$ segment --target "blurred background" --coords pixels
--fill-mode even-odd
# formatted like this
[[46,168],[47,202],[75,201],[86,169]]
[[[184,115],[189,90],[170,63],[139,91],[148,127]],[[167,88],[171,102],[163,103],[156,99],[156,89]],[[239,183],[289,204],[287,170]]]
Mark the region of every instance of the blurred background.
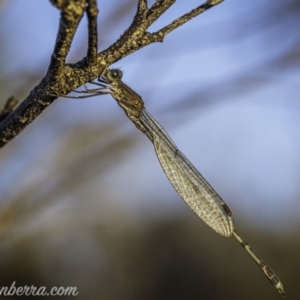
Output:
[[[17,137],[0,151],[0,286],[10,286],[14,280],[17,286],[77,286],[80,299],[281,299],[252,260],[233,238],[221,237],[205,225],[186,205],[175,192],[159,165],[152,145],[142,133],[137,130],[110,95],[81,100],[59,99]],[[245,1],[231,0],[223,3],[199,16],[168,35],[163,43],[153,44],[116,63],[124,72],[123,80],[143,97],[147,109],[163,126],[184,154],[189,158],[227,203],[235,218],[236,230],[273,269],[283,282],[288,299],[300,299],[300,238],[299,234],[300,216],[300,117],[300,71],[300,2],[296,0],[277,0]],[[22,101],[46,73],[58,29],[59,11],[47,1],[1,0],[0,5],[0,84],[1,106],[11,94]],[[118,38],[130,24],[136,10],[137,1],[99,1],[99,51],[105,49]],[[149,29],[155,31],[200,4],[195,0],[186,1],[180,0]],[[67,62],[75,62],[85,56],[87,47],[87,24],[84,16],[77,33]]]

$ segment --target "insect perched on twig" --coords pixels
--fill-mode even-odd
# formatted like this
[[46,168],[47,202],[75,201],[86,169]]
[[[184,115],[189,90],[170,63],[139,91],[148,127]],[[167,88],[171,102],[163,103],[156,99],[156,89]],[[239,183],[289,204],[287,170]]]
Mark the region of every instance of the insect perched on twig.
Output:
[[99,76],[97,82],[91,82],[97,87],[93,89],[87,89],[75,92],[82,95],[74,97],[66,96],[72,98],[86,98],[99,95],[110,94],[118,103],[123,109],[128,117],[135,125],[140,130],[148,137],[153,144],[159,161],[166,175],[173,186],[180,196],[188,205],[208,226],[221,235],[227,237],[232,235],[254,260],[274,287],[285,297],[285,293],[281,281],[267,264],[255,254],[248,244],[240,237],[234,229],[234,223],[232,214],[229,208],[226,204],[205,179],[186,157],[182,154],[163,128],[146,110],[142,98],[134,91],[122,81],[123,72],[118,69],[108,69],[103,75]]

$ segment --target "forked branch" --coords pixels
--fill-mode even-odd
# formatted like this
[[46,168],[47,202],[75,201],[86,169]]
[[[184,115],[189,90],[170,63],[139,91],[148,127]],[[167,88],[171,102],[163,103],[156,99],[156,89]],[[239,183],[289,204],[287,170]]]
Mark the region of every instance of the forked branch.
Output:
[[[101,74],[112,64],[126,56],[150,44],[163,41],[166,35],[193,18],[212,7],[222,2],[224,0],[208,0],[203,4],[175,20],[168,25],[156,32],[151,33],[146,30],[175,3],[175,0],[158,0],[149,8],[146,0],[139,0],[136,13],[132,23],[116,42],[102,52],[98,52],[97,46],[98,42],[97,27],[97,23],[98,9],[96,0],[50,0],[52,4],[61,10],[61,17],[56,41],[48,70],[45,76],[37,86],[32,90],[28,96],[18,107],[3,118],[0,122],[0,147],[3,146],[22,131],[27,126],[47,107],[58,97],[54,95],[65,95],[83,84],[92,80]],[[88,21],[88,46],[87,55],[80,61],[75,64],[66,64],[66,58],[79,23],[86,10]]]

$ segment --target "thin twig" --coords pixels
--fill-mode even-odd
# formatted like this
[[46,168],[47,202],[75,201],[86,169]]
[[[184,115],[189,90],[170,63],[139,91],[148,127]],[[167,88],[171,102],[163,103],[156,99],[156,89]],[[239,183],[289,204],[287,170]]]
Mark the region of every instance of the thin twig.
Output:
[[79,23],[82,17],[85,10],[86,5],[85,0],[75,0],[73,1],[64,1],[65,5],[61,7],[61,15],[58,34],[57,37],[49,68],[52,72],[57,71],[64,67],[66,61],[66,57],[70,49],[73,38],[77,29]]
[[19,102],[19,100],[13,96],[12,96],[8,98],[4,106],[0,112],[0,122],[6,118],[17,106]]
[[168,25],[156,32],[151,34],[152,38],[156,39],[163,38],[169,33],[193,18],[223,1],[224,0],[218,1],[207,1],[209,2],[203,4],[189,12],[178,18]]
[[88,48],[87,55],[89,62],[89,63],[93,64],[96,62],[98,51],[98,42],[97,23],[98,9],[96,0],[88,0],[88,4],[86,9],[88,21]]

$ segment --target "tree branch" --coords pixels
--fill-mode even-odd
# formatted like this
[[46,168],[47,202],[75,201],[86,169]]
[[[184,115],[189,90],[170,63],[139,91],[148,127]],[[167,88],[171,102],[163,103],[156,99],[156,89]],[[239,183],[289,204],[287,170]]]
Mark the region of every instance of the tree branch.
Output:
[[87,11],[88,25],[88,47],[87,56],[89,60],[88,63],[93,64],[95,64],[97,59],[98,49],[98,42],[97,23],[98,9],[96,0],[92,0],[88,1]]
[[[27,126],[47,107],[58,97],[54,95],[65,95],[85,83],[93,80],[105,71],[108,66],[128,55],[152,43],[158,42],[162,42],[167,34],[201,13],[222,2],[222,0],[209,0],[203,4],[175,20],[171,23],[158,31],[153,33],[147,32],[147,29],[167,10],[174,4],[175,0],[158,0],[153,4],[151,8],[147,8],[147,0],[139,0],[136,13],[132,23],[116,42],[106,49],[99,53],[97,49],[98,36],[97,35],[97,21],[98,9],[96,0],[50,0],[52,4],[61,10],[61,18],[56,42],[47,73],[38,85],[32,90],[27,98],[14,110],[1,121],[0,126],[0,147],[4,146],[6,143],[16,136]],[[87,56],[75,64],[66,64],[66,57],[70,49],[73,38],[85,10],[87,11],[88,25],[88,45]]]

